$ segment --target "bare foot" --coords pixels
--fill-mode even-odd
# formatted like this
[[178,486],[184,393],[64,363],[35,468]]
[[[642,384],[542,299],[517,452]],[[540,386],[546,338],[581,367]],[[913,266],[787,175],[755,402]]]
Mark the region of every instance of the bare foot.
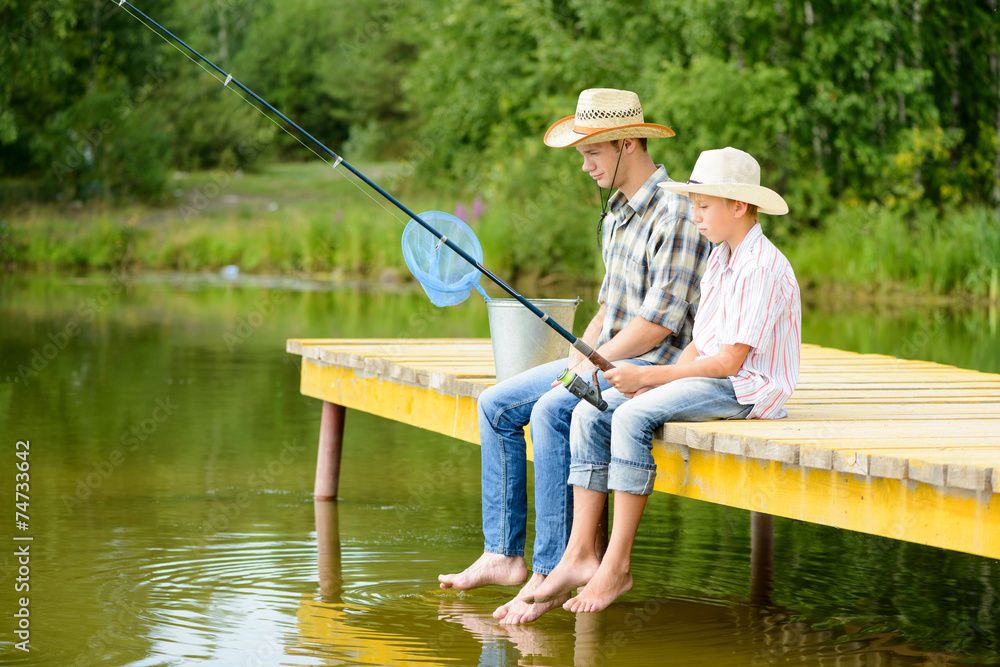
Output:
[[453,588],[457,590],[466,590],[489,585],[517,585],[522,583],[526,580],[528,573],[522,556],[508,556],[492,553],[484,553],[478,560],[462,572],[455,574],[443,574],[438,577],[442,589]]
[[546,580],[546,575],[535,573],[514,599],[494,610],[493,617],[499,619],[502,625],[516,625],[532,622],[548,611],[558,606],[568,599],[568,594],[560,598],[542,603],[529,603],[524,600],[523,596],[532,594],[534,590]]
[[532,573],[530,578],[514,598],[509,602],[497,608],[493,613],[493,617],[497,619],[501,619],[505,617],[509,608],[523,596],[532,593],[545,579],[545,575],[538,573]]
[[519,598],[528,603],[545,603],[560,598],[565,598],[574,589],[588,583],[601,564],[595,555],[591,555],[580,557],[573,556],[567,551],[560,562],[545,579],[545,581],[526,594],[520,593]]
[[563,604],[563,608],[572,612],[597,612],[606,608],[619,597],[632,589],[633,583],[633,578],[629,570],[621,571],[612,571],[611,567],[601,566],[584,588],[580,590],[578,595],[570,599]]

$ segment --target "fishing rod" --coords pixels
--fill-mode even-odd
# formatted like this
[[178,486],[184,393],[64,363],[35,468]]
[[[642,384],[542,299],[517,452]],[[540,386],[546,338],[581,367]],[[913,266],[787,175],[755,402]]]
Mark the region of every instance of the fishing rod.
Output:
[[[470,255],[438,231],[385,190],[348,162],[242,83],[139,9],[127,0],[110,0],[120,8],[125,5],[226,78],[223,87],[228,87],[232,83],[295,129],[319,148],[334,159],[333,168],[342,165],[366,184],[437,238],[449,248],[487,277],[559,334],[598,368],[605,371],[614,367],[611,363],[583,341],[561,326]],[[567,368],[557,379],[574,395],[592,404],[600,410],[606,409],[607,404],[601,397],[595,370],[593,387]]]

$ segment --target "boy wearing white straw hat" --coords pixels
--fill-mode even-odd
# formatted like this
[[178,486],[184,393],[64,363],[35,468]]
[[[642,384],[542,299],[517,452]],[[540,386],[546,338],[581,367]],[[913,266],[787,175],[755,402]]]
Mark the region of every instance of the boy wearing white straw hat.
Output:
[[[572,532],[562,561],[525,601],[537,603],[561,598],[575,588],[583,587],[562,606],[573,612],[600,611],[632,588],[630,556],[639,521],[657,474],[651,451],[651,433],[666,421],[703,421],[721,419],[774,419],[786,416],[783,405],[796,386],[799,369],[801,314],[799,289],[791,265],[762,232],[756,212],[781,215],[789,211],[783,197],[760,185],[760,167],[751,155],[733,148],[702,152],[687,183],[661,183],[663,190],[689,194],[694,221],[703,235],[715,244],[701,286],[702,299],[695,321],[693,338],[676,364],[639,367],[620,365],[604,374],[614,388],[603,395],[610,408],[602,413],[583,401],[575,408],[571,430],[572,463],[569,479],[574,488],[575,511]],[[614,526],[603,561],[598,559],[593,542],[608,491],[614,491]]]
[[[656,187],[668,179],[665,167],[655,164],[646,150],[646,139],[673,137],[670,127],[645,122],[637,94],[613,89],[589,89],[580,93],[575,114],[551,125],[543,140],[551,147],[575,147],[583,159],[583,168],[602,191],[601,242],[606,271],[598,298],[600,308],[581,338],[612,363],[642,366],[675,362],[691,338],[701,279],[711,247],[690,221],[688,198]],[[570,419],[579,401],[555,380],[568,365],[579,376],[588,377],[595,367],[575,350],[569,358],[545,364],[487,389],[478,400],[482,458],[483,555],[463,572],[438,576],[442,588],[468,589],[492,584],[515,585],[529,579],[516,597],[493,613],[504,624],[530,622],[563,600],[528,605],[521,599],[541,583],[563,555],[572,522],[573,489],[568,485]],[[535,537],[530,580],[524,557],[527,511],[526,445],[523,428],[530,422],[534,458],[535,486]],[[603,202],[603,189],[608,188],[608,200]],[[598,374],[603,390],[608,382]]]

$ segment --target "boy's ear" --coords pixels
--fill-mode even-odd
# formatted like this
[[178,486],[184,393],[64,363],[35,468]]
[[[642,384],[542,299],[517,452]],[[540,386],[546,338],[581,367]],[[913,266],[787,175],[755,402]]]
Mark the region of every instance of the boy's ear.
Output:
[[748,209],[748,205],[746,202],[738,201],[734,201],[734,210],[733,214],[735,218],[741,218],[747,214]]

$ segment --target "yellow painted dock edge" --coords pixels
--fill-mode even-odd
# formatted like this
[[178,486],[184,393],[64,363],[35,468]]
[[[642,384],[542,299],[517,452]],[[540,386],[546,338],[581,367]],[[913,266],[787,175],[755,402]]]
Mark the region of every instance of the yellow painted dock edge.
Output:
[[[963,491],[910,480],[890,479],[806,467],[693,448],[660,440],[654,442],[653,454],[657,464],[656,490],[685,497],[799,520],[1000,559],[1000,496],[984,491]],[[312,359],[302,358],[301,392],[305,395],[402,422],[479,445],[475,398],[447,394],[428,388],[401,384],[348,368],[333,366]]]

